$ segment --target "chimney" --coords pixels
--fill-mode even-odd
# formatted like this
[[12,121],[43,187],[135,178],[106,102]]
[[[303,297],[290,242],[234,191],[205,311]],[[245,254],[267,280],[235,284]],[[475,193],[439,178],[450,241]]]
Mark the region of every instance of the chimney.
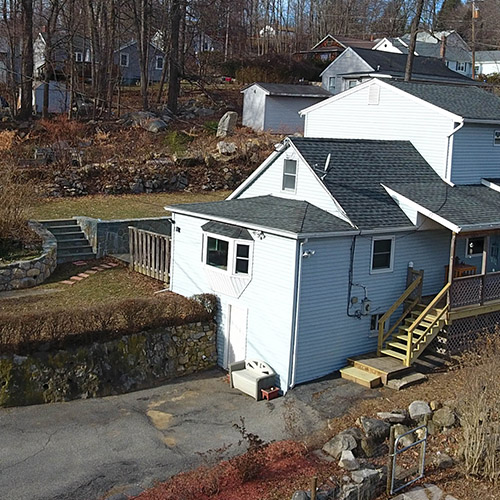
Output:
[[446,45],[446,37],[444,34],[441,36],[440,49],[440,57],[445,63]]

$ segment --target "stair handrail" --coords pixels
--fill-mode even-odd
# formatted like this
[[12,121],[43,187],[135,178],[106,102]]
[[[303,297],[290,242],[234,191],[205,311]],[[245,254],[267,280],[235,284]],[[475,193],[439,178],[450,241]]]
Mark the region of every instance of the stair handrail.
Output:
[[418,275],[415,279],[407,288],[403,293],[389,309],[379,320],[378,325],[379,329],[378,340],[377,355],[380,356],[383,345],[385,341],[419,302],[420,297],[414,300],[405,310],[402,315],[386,334],[385,331],[385,325],[387,321],[398,308],[413,292],[422,282],[422,275]]
[[418,341],[413,346],[413,333],[432,308],[444,297],[451,285],[452,284],[448,282],[426,307],[410,326],[408,329],[407,352],[405,363],[406,366],[411,366],[413,359],[413,355],[416,348],[425,336],[428,331],[439,321],[448,308],[448,304],[445,306],[426,329]]

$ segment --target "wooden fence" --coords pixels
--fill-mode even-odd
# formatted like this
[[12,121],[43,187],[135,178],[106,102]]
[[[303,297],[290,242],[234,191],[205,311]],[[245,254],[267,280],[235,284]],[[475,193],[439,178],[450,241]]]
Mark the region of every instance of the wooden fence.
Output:
[[166,282],[169,280],[170,250],[170,238],[169,236],[145,230],[138,229],[134,227],[129,227],[130,263],[130,268],[135,271],[141,273],[158,280]]

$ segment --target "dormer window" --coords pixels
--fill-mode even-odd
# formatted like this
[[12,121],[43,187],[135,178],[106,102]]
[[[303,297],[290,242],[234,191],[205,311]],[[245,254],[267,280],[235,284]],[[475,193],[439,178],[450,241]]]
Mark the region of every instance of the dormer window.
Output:
[[296,191],[297,162],[296,160],[285,159],[284,162],[282,188],[283,191]]

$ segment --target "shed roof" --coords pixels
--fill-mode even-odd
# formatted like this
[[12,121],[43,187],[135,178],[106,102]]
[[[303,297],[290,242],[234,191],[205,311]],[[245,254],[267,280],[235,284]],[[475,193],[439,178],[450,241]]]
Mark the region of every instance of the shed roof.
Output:
[[303,97],[307,97],[324,98],[331,97],[331,93],[330,93],[321,87],[312,85],[304,85],[282,84],[274,83],[256,82],[241,90],[243,92],[255,85],[259,86],[265,91],[267,95],[276,96]]

